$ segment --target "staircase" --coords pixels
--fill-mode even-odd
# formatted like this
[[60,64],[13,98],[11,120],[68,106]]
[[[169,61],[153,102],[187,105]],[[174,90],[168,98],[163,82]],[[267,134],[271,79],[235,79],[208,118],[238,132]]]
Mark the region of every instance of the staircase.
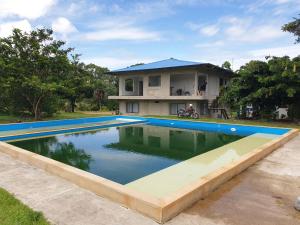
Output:
[[[223,107],[219,107],[218,105],[218,101],[216,100],[209,100],[208,103],[208,109],[212,115],[213,114],[221,115],[221,118],[224,119],[229,119],[228,113],[227,112],[225,108]],[[220,117],[218,116],[217,116],[218,118]]]

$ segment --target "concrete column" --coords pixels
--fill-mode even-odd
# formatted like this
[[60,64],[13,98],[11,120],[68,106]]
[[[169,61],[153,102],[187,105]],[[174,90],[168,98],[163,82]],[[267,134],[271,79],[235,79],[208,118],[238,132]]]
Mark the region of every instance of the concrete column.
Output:
[[195,72],[195,76],[194,87],[194,91],[193,96],[196,96],[197,95],[198,87],[198,74],[199,73]]
[[193,138],[194,146],[192,147],[194,147],[193,151],[196,152],[197,152],[197,132],[193,132]]
[[118,77],[119,81],[119,96],[122,96],[123,94],[124,80],[122,77]]

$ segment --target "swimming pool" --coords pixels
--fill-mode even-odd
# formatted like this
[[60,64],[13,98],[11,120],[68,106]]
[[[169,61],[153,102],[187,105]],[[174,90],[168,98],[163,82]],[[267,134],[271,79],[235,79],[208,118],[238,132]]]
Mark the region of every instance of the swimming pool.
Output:
[[103,177],[121,184],[126,184],[150,174],[166,168],[193,157],[240,139],[242,136],[203,131],[203,132],[164,127],[159,127],[142,124],[106,128],[98,130],[69,134],[62,134],[53,136],[10,142],[10,144],[53,159]]
[[17,158],[44,169],[71,181],[100,195],[111,199],[133,209],[137,210],[159,222],[164,222],[218,186],[272,151],[295,135],[298,131],[289,129],[198,122],[137,117],[112,116],[105,117],[29,123],[0,125],[0,150]]

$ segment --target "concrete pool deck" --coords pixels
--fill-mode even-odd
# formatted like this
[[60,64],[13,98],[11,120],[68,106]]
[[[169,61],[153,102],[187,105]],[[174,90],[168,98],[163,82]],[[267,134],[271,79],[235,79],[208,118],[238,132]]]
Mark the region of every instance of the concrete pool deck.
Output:
[[[300,135],[299,135],[281,147],[262,160],[258,162],[239,175],[222,185],[203,200],[199,201],[190,208],[185,210],[166,224],[171,225],[187,224],[212,225],[249,225],[258,224],[295,225],[300,223],[300,213],[293,208],[294,201],[300,194]],[[42,211],[52,224],[67,225],[94,225],[133,224],[146,225],[157,224],[150,219],[106,199],[102,198],[63,179],[12,158],[5,154],[0,153],[0,186],[16,196],[20,200],[35,210]]]
[[215,171],[233,163],[238,160],[243,156],[275,139],[280,137],[279,135],[261,134],[257,133],[243,138],[215,149],[191,158],[180,163],[174,165],[141,178],[125,185],[127,187],[145,194],[159,198],[169,197],[171,195],[175,195],[182,189],[190,184],[199,180]]

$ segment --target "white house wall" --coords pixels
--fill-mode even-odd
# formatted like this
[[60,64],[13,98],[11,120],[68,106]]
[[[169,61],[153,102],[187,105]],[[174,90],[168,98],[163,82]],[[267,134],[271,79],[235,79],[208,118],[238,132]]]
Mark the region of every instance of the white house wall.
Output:
[[[191,103],[196,110],[196,111],[200,113],[200,102],[198,101],[140,101],[142,100],[134,101],[129,101],[121,100],[123,101],[119,101],[119,110],[121,114],[140,115],[170,115],[170,104],[173,103],[185,103],[187,108]],[[127,102],[135,102],[139,103],[139,112],[137,113],[127,113],[126,110],[126,106]]]
[[[170,103],[185,103],[186,105],[193,104],[197,111],[204,114],[207,114],[207,102],[215,99],[218,97],[220,90],[220,78],[229,79],[225,76],[212,71],[206,71],[187,69],[182,69],[177,71],[159,72],[139,72],[135,74],[125,74],[119,75],[119,93],[120,99],[116,95],[109,99],[119,99],[119,108],[122,114],[126,114],[126,102],[139,102],[139,113],[131,113],[131,115],[170,115]],[[197,76],[207,76],[207,81],[206,92],[202,97],[195,94],[198,87]],[[158,87],[149,87],[149,76],[161,75],[161,85]],[[180,96],[176,99],[177,96],[170,96],[170,87],[173,86],[173,94],[176,94],[176,90],[181,89],[185,92],[186,91],[190,92],[191,96]],[[129,92],[125,91],[125,80],[129,78],[134,79],[134,92]],[[139,81],[143,80],[143,96],[139,96]],[[175,74],[174,80],[171,81],[171,76]],[[125,95],[125,98],[121,97]]]
[[212,74],[212,73],[208,75],[207,80],[208,78],[207,83],[207,88],[206,86],[207,95],[208,99],[215,99],[219,94],[219,76],[215,74]]

